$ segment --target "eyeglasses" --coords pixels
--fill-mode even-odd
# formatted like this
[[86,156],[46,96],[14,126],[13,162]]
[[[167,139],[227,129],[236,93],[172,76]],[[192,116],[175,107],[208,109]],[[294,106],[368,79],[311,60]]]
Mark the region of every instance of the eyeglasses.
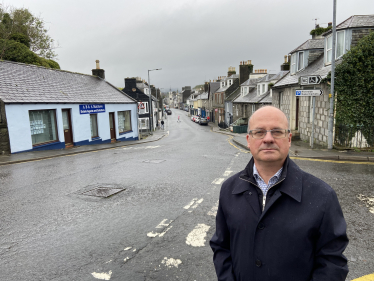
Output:
[[279,129],[267,130],[261,129],[257,129],[255,130],[251,130],[247,133],[250,134],[253,138],[258,139],[262,139],[266,136],[267,132],[270,132],[273,138],[278,139],[287,137],[287,133],[290,133],[290,130],[284,129]]

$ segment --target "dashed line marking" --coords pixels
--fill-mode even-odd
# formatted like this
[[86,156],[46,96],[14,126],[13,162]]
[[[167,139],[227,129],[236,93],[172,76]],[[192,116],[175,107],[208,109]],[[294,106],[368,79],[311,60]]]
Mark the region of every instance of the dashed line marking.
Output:
[[133,247],[127,247],[123,250],[125,251],[129,250]]
[[97,273],[95,272],[91,273],[94,278],[104,280],[110,280],[112,273],[112,271],[107,272],[109,273]]
[[217,184],[217,185],[221,184],[224,180],[224,178],[219,178],[215,179],[212,183],[213,184]]
[[172,221],[171,219],[167,224],[168,219],[165,219],[161,221],[156,227],[157,228],[164,228],[168,226]]
[[186,239],[186,244],[195,247],[200,247],[205,246],[205,238],[209,229],[210,229],[210,226],[203,224],[198,224],[188,235]]
[[169,227],[165,229],[165,231],[159,234],[159,237],[163,237],[166,233],[168,231],[173,227],[171,226],[169,226]]
[[127,257],[124,259],[124,263],[125,263],[131,258]]
[[227,177],[234,171],[226,170],[223,175],[225,177]]
[[191,208],[195,209],[198,205],[202,203],[204,199],[203,198],[199,199],[197,202],[196,200],[195,206],[194,204]]
[[187,210],[188,209],[194,204],[197,199],[198,198],[193,198],[195,199],[191,199],[193,200],[187,205],[183,207],[183,208]]
[[172,227],[173,226],[169,226],[173,220],[164,219],[155,227],[158,228],[163,228],[168,227],[161,233],[152,231],[152,232],[147,233],[147,236],[151,238],[158,237],[156,236],[162,237],[164,236],[166,232],[170,230]]

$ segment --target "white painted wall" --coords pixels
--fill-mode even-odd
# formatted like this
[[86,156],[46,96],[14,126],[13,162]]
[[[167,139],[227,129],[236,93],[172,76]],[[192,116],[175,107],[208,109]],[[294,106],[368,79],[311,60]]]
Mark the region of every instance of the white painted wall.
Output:
[[[79,104],[7,104],[5,108],[9,134],[11,151],[12,153],[24,151],[32,149],[31,131],[30,129],[29,110],[41,110],[52,109],[56,110],[56,121],[57,125],[58,139],[60,142],[64,142],[64,136],[62,118],[62,109],[71,109],[71,117],[73,136],[73,142],[78,142],[87,140],[91,141],[90,121],[89,114],[79,114]],[[99,136],[103,141],[110,139],[109,112],[115,112],[116,139],[134,138],[138,137],[138,132],[137,128],[138,124],[137,109],[137,104],[133,104],[105,104],[105,113],[97,113],[98,129]],[[131,116],[132,132],[124,134],[120,136],[118,132],[118,111],[125,111],[130,109],[132,112]]]

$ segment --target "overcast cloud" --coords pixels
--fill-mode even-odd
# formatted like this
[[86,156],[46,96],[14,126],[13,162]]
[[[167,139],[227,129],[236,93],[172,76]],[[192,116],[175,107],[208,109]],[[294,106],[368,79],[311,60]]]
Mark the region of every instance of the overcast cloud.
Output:
[[[309,33],[314,27],[314,19],[318,17],[318,22],[323,27],[333,20],[333,1],[319,0],[308,1],[300,0],[230,0],[202,0],[198,1],[184,0],[140,0],[136,1],[120,0],[73,0],[58,1],[52,0],[13,0],[3,3],[18,8],[28,8],[34,15],[39,15],[46,21],[50,36],[59,42],[60,47],[56,51],[58,55],[58,61],[62,69],[91,75],[91,69],[95,67],[95,60],[99,58],[101,68],[105,69],[106,80],[119,87],[124,87],[124,78],[138,76],[147,79],[147,70],[157,68],[163,70],[151,72],[151,83],[165,91],[170,88],[181,90],[182,86],[194,86],[227,74],[228,66],[234,66],[237,72],[240,61],[251,59],[255,69],[266,69],[272,73],[278,72],[286,54],[311,37]],[[337,24],[354,15],[374,14],[374,0],[337,0]]]

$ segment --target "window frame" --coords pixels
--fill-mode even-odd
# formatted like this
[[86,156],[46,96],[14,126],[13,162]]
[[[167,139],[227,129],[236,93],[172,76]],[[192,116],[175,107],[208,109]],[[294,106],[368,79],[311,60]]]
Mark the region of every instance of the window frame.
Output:
[[[337,59],[341,57],[345,54],[345,31],[343,30],[341,31],[337,31],[336,34],[336,46],[335,59]],[[337,54],[338,46],[338,35],[343,33],[343,46],[342,53],[339,57]]]
[[291,57],[291,75],[296,73],[296,63],[297,59],[296,52],[292,54]]
[[90,116],[90,127],[91,133],[92,131],[92,127],[91,129],[92,124],[91,120],[91,116],[95,116],[96,120],[96,124],[97,136],[92,136],[92,133],[91,134],[91,139],[94,139],[99,138],[98,122],[97,113],[95,114],[89,114]]
[[[297,53],[297,72],[304,69],[305,68],[304,63],[304,51],[301,51]],[[302,53],[302,58],[301,63],[302,61],[302,65],[300,68],[300,56]]]
[[[56,135],[56,139],[54,140],[49,141],[40,143],[32,144],[32,147],[36,147],[48,144],[56,143],[59,142],[59,138],[58,131],[57,122],[56,109],[40,109],[38,110],[30,110],[28,111],[29,115],[29,121],[30,119],[30,112],[35,111],[45,111],[50,110],[54,112],[54,120]],[[31,133],[31,127],[30,129],[30,135]],[[31,141],[32,143],[32,139],[31,137]]]
[[[336,60],[344,55],[346,50],[345,47],[346,44],[345,39],[346,39],[345,32],[346,34],[345,30],[341,30],[336,32],[336,36],[335,53],[335,60]],[[331,61],[328,61],[328,57],[327,54],[330,50],[332,53],[332,34],[330,34],[330,35],[326,37],[325,46],[325,64],[331,64],[332,62],[332,54],[331,57]],[[343,32],[343,51],[341,55],[339,57],[337,56],[338,34],[342,34]],[[328,41],[331,37],[331,48],[329,49],[327,49]]]
[[[117,128],[118,126],[118,131],[119,135],[125,134],[129,132],[133,131],[132,128],[131,110],[126,110],[122,111],[118,111],[117,114],[117,119],[118,123]],[[130,129],[122,132],[120,132],[119,123],[119,119],[118,121],[119,113],[121,112],[129,112],[130,124]]]

